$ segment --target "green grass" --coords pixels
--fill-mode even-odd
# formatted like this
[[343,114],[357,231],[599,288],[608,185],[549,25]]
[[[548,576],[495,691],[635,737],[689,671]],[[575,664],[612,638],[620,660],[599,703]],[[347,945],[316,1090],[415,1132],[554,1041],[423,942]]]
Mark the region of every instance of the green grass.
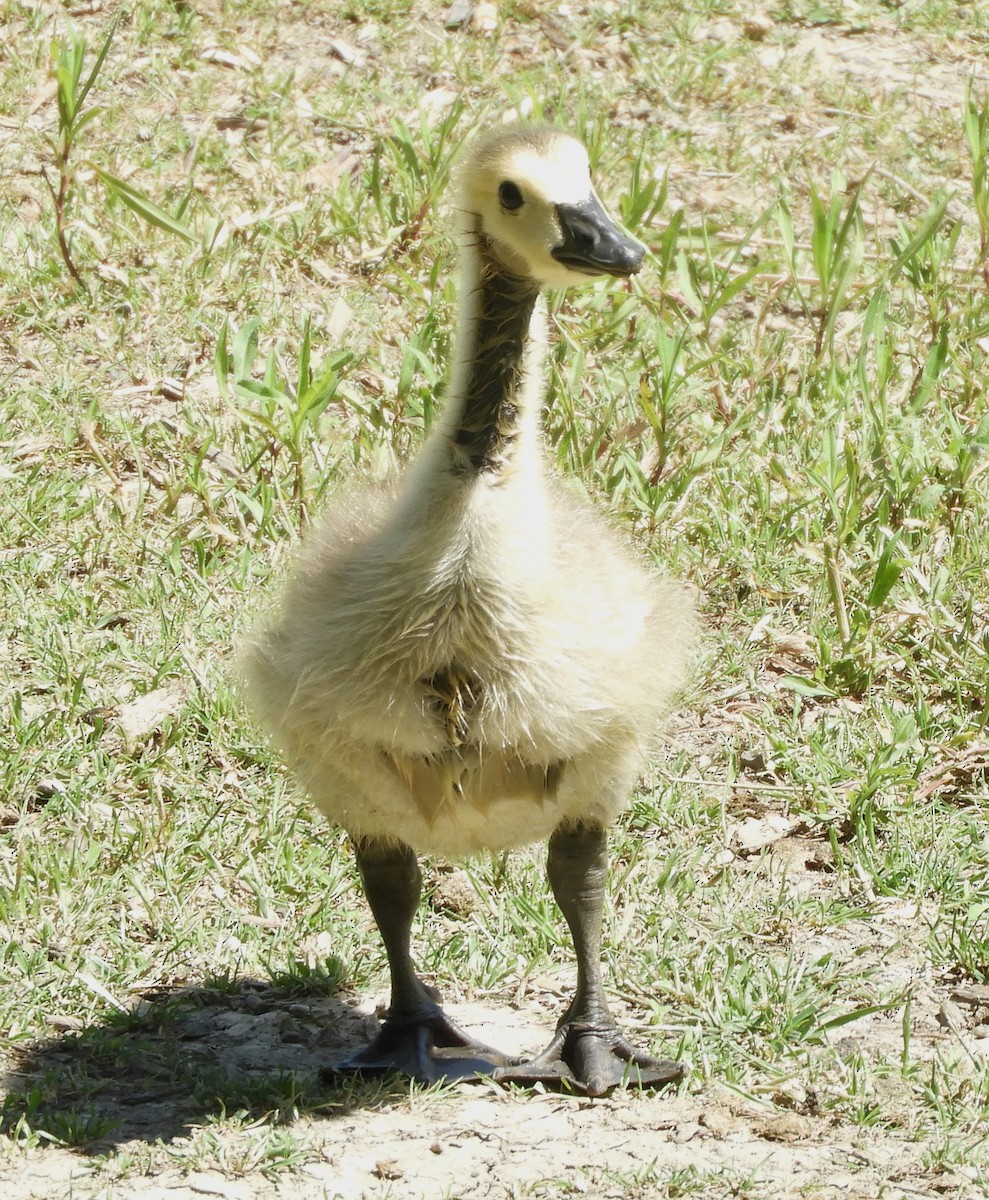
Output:
[[[288,544],[339,480],[405,461],[434,417],[456,307],[446,185],[463,136],[512,107],[564,122],[587,139],[603,193],[651,247],[647,269],[636,283],[553,297],[547,428],[552,454],[657,559],[698,588],[708,627],[707,653],[665,753],[617,831],[607,960],[614,991],[648,1022],[639,1034],[689,1055],[695,1090],[717,1080],[764,1103],[797,1077],[834,1122],[906,1129],[931,1168],[982,1172],[986,1059],[901,1021],[921,979],[944,995],[954,981],[989,979],[989,537],[989,306],[985,281],[987,98],[977,80],[986,16],[977,5],[779,4],[766,40],[746,38],[730,5],[586,5],[550,22],[539,4],[504,5],[494,34],[444,34],[431,6],[393,1],[306,5],[306,18],[263,0],[243,0],[221,21],[205,9],[146,0],[122,14],[66,150],[50,92],[51,32],[35,6],[4,5],[10,51],[0,64],[0,171],[13,184],[0,205],[1,481],[0,1021],[7,1060],[76,1038],[58,1022],[75,1018],[91,1038],[147,994],[260,977],[291,997],[381,991],[385,967],[343,838],[302,804],[244,716],[227,676],[229,655]],[[470,866],[479,907],[460,921],[423,906],[417,957],[441,989],[508,998],[529,979],[572,971],[536,851]],[[319,1113],[327,1095],[271,1079],[246,1101],[202,1075],[198,1127],[168,1154],[231,1174],[292,1172],[312,1150],[283,1114]],[[101,1156],[115,1136],[100,1105],[110,1068],[46,1076],[43,1054],[37,1072],[12,1083],[2,1123],[14,1148],[58,1142]],[[735,853],[737,823],[781,812],[820,865],[811,872],[775,851]],[[840,53],[870,42],[885,84],[807,59],[813,34]],[[717,1181],[690,1171],[625,1180],[627,1194],[720,1195]],[[161,715],[131,736],[119,724],[140,697],[171,687]],[[94,65],[113,13],[75,18],[88,50],[76,87]],[[886,1037],[841,1056],[841,1037],[878,1028]],[[961,59],[917,85],[916,67]],[[335,37],[358,50],[350,67],[329,46]],[[60,210],[40,170],[66,185]],[[72,50],[67,19],[55,27],[62,55]],[[532,1194],[565,1195],[563,1184],[537,1184]],[[111,1155],[113,1174],[145,1169]],[[575,47],[561,68],[558,40]]]

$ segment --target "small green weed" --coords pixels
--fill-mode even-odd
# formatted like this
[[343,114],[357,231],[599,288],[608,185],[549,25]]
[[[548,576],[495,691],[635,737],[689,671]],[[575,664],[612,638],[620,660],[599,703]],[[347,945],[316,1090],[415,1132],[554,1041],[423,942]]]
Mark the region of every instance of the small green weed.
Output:
[[169,214],[138,189],[95,164],[79,161],[77,146],[83,129],[102,113],[99,107],[86,107],[86,101],[100,75],[113,41],[115,30],[112,26],[84,80],[83,73],[88,45],[77,29],[72,28],[65,38],[55,41],[52,46],[53,73],[55,78],[59,128],[57,139],[48,139],[58,177],[56,186],[44,175],[54,206],[57,242],[63,263],[75,282],[87,290],[73,257],[70,241],[68,211],[81,167],[88,167],[114,195],[151,225],[177,235],[191,243],[196,240],[190,228],[180,219]]

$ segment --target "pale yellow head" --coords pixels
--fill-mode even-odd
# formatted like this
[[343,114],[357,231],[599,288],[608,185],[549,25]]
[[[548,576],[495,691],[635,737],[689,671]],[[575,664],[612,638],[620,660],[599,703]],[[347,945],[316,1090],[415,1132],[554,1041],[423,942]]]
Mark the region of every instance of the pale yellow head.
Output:
[[568,286],[598,274],[630,275],[639,269],[644,248],[607,214],[593,188],[587,152],[580,142],[559,130],[540,126],[511,126],[482,135],[470,146],[461,168],[461,203],[469,231],[484,236],[496,261],[512,274],[528,277],[548,286]]

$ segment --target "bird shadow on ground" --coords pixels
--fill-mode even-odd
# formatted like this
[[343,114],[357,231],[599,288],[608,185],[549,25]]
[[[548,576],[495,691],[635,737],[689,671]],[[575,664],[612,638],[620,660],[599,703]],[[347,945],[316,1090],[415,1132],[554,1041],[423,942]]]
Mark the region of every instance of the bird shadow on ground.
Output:
[[236,1113],[274,1123],[290,1123],[300,1113],[318,1113],[323,1118],[408,1100],[409,1083],[396,1077],[321,1082],[318,1073],[367,1040],[369,1017],[352,1003],[327,994],[327,988],[244,979],[233,983],[223,980],[148,994],[132,1012],[111,1014],[106,1020],[33,1044],[3,1073],[0,1131],[14,1136],[34,1134],[89,1155],[109,1152],[129,1141],[167,1142],[217,1118]]

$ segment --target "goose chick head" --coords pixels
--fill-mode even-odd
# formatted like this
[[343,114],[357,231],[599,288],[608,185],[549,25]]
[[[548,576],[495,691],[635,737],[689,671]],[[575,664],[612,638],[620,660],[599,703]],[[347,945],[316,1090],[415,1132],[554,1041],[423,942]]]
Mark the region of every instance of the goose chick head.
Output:
[[630,276],[640,269],[645,248],[610,217],[593,188],[587,151],[578,140],[556,129],[538,126],[510,126],[482,136],[472,145],[461,168],[461,204],[468,239],[479,239],[496,264],[512,275],[528,278],[541,285],[557,287],[574,285],[596,275]]

